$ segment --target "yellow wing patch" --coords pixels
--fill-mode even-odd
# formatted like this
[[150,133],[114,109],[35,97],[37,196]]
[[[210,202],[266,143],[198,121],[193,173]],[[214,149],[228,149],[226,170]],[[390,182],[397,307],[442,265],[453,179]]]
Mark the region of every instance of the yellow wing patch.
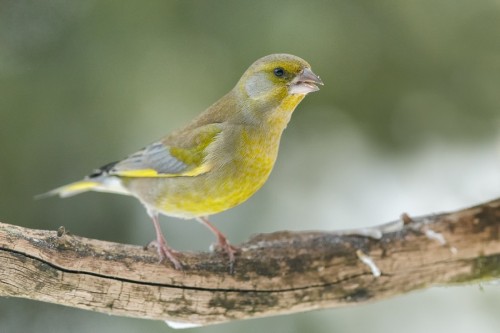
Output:
[[212,168],[211,164],[205,160],[207,153],[207,147],[214,141],[221,130],[218,126],[211,125],[201,128],[192,141],[193,141],[189,148],[171,147],[161,142],[157,142],[132,155],[128,158],[119,162],[109,171],[109,175],[133,178],[162,178],[185,177],[194,177],[206,173]]
[[180,177],[184,176],[185,177],[192,177],[200,175],[207,172],[211,169],[208,165],[204,164],[191,170],[175,174],[158,173],[158,171],[152,169],[130,170],[126,170],[117,172],[114,174],[121,177],[140,178],[163,178]]

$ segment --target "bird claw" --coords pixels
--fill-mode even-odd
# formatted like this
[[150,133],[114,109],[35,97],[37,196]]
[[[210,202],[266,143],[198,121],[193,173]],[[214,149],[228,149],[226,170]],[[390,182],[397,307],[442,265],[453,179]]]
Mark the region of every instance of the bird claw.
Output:
[[[216,246],[222,250],[222,251],[226,252],[229,258],[229,271],[232,275],[234,272],[235,255],[240,251],[240,249],[230,244],[226,237],[214,226],[210,223],[206,217],[197,217],[196,219],[203,224],[212,231],[217,238],[218,242]],[[211,246],[211,250],[213,250],[213,246]]]
[[157,251],[159,258],[159,264],[164,263],[167,258],[172,264],[173,264],[175,269],[178,270],[182,270],[182,265],[178,259],[177,258],[177,254],[178,256],[179,252],[174,250],[169,247],[163,242],[158,242],[157,240],[153,240],[146,246],[149,247],[155,247]]
[[234,274],[234,270],[235,256],[240,252],[240,248],[230,244],[229,241],[228,242],[226,238],[219,238],[216,248],[224,252],[228,255],[229,261],[229,270],[230,274]]

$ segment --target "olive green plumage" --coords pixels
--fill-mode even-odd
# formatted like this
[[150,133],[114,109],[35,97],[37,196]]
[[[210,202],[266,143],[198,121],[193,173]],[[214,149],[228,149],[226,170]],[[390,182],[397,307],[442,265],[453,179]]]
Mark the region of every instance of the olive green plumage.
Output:
[[205,217],[231,208],[245,201],[265,183],[274,165],[277,156],[281,134],[286,127],[293,111],[307,93],[318,90],[317,84],[322,84],[321,80],[312,72],[308,63],[295,56],[284,54],[274,54],[259,59],[248,68],[233,89],[184,127],[120,161],[106,165],[81,181],[50,191],[48,195],[58,194],[63,197],[86,191],[100,191],[131,195],[139,199],[146,207],[155,224],[157,235],[156,245],[161,258],[168,257],[177,268],[181,267],[173,252],[166,244],[158,224],[158,213],[183,218],[197,218],[215,232],[220,244],[233,261],[235,248],[230,245],[222,234],[209,224]]

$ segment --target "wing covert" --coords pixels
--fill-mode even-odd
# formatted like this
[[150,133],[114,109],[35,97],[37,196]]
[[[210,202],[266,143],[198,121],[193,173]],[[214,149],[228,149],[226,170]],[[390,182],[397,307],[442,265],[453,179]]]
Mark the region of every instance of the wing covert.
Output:
[[222,129],[218,125],[212,124],[192,130],[189,134],[184,136],[184,140],[178,144],[171,145],[167,144],[165,140],[156,142],[149,145],[124,159],[113,164],[109,164],[98,171],[113,175],[124,177],[165,177],[196,176],[208,172],[211,168],[210,164],[205,161],[207,152],[207,148],[216,138]]

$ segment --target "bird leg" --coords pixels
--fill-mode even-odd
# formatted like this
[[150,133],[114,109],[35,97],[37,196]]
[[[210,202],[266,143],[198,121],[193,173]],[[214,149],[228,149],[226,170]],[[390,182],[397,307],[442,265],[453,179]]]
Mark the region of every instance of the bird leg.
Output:
[[168,246],[160,227],[158,215],[157,213],[150,213],[151,218],[153,222],[156,233],[156,241],[151,242],[156,246],[160,261],[160,263],[164,261],[167,257],[174,266],[176,270],[182,270],[182,266],[177,258],[175,254],[176,252]]
[[196,219],[205,226],[216,236],[218,241],[218,245],[223,251],[227,253],[229,258],[230,263],[230,267],[231,273],[233,270],[233,265],[235,261],[235,255],[239,250],[238,248],[230,244],[225,235],[221,232],[213,225],[210,223],[206,217],[197,217]]

